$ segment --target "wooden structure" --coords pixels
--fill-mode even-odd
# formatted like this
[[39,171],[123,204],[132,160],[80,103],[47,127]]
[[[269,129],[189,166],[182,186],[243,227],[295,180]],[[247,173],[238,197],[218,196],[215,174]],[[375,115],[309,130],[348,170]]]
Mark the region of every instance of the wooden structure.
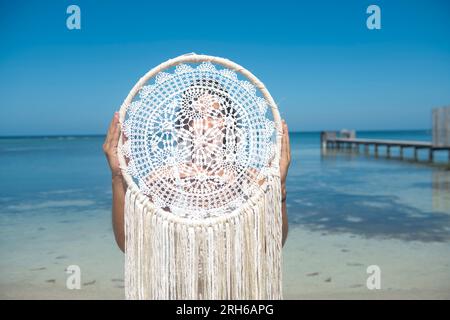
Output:
[[436,108],[432,111],[433,123],[433,137],[432,142],[420,141],[387,140],[377,139],[360,139],[356,138],[355,131],[341,130],[341,132],[331,131],[325,131],[321,132],[321,144],[323,151],[329,148],[344,149],[348,149],[352,150],[356,148],[359,151],[360,146],[364,146],[364,150],[367,154],[371,145],[374,149],[375,156],[378,156],[380,147],[385,147],[387,156],[390,157],[392,148],[399,148],[400,158],[404,158],[404,149],[413,148],[414,160],[418,161],[418,150],[423,149],[428,149],[428,159],[431,163],[434,159],[434,152],[441,150],[448,150],[448,160],[450,163],[450,107]]
[[432,109],[432,113],[433,131],[432,143],[434,147],[450,147],[450,106],[439,108]]

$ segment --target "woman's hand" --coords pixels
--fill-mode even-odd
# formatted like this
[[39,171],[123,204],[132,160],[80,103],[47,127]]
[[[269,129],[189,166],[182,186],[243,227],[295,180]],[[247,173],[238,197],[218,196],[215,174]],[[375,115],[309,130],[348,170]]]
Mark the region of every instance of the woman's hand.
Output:
[[283,131],[281,151],[280,162],[280,174],[282,190],[282,196],[284,200],[286,196],[286,190],[285,185],[289,167],[291,159],[290,150],[290,144],[288,131],[288,127],[285,121],[286,120],[282,120],[282,127]]
[[118,112],[115,112],[112,120],[103,146],[103,150],[106,156],[112,175],[112,220],[114,235],[117,243],[120,249],[125,253],[125,241],[124,212],[126,188],[126,184],[121,171],[118,158],[118,145],[121,127],[120,126]]
[[283,133],[282,140],[280,163],[280,175],[281,181],[282,203],[282,245],[284,246],[288,233],[288,220],[287,213],[286,194],[287,196],[286,189],[286,180],[290,163],[291,158],[290,151],[290,143],[289,139],[288,128],[286,123],[283,119],[282,124]]
[[120,125],[118,112],[115,112],[112,120],[110,124],[109,129],[105,141],[103,145],[103,150],[106,156],[112,175],[113,179],[117,177],[122,177],[122,173],[120,168],[119,163],[117,152],[118,144],[120,133]]
[[283,131],[282,142],[281,152],[280,163],[280,172],[281,182],[283,185],[286,181],[287,176],[291,158],[290,149],[290,144],[288,131],[288,127],[285,121],[286,120],[282,120],[282,127]]

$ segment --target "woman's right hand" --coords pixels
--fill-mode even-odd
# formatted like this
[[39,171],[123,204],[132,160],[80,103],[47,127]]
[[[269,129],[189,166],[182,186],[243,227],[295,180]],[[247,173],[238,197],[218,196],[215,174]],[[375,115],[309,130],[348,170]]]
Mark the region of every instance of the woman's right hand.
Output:
[[120,167],[117,152],[121,126],[120,125],[118,112],[115,112],[112,120],[110,124],[109,129],[105,141],[103,145],[103,150],[107,159],[111,172],[113,179],[117,177],[122,177],[122,173]]

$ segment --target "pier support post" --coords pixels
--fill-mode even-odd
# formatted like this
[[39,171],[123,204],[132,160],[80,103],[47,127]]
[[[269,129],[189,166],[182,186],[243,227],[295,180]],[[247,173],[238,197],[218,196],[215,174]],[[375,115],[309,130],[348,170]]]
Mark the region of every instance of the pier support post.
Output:
[[387,157],[389,158],[391,154],[391,152],[390,148],[391,148],[388,144],[387,149]]
[[374,145],[375,151],[375,157],[378,157],[378,144],[376,144]]
[[433,148],[430,148],[429,151],[429,161],[432,162],[433,160],[433,150],[434,152]]
[[414,148],[414,160],[417,161],[418,159],[418,150],[415,146]]
[[369,144],[364,144],[364,151],[367,155],[369,152]]
[[404,154],[403,153],[404,149],[403,151],[403,147],[400,147],[400,159],[403,159]]

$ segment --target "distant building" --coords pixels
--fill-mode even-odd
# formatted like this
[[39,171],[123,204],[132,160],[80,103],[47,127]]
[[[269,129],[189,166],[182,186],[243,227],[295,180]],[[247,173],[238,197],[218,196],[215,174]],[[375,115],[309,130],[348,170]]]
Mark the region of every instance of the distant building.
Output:
[[433,133],[432,142],[434,147],[450,147],[450,106],[446,107],[436,108],[432,110]]

